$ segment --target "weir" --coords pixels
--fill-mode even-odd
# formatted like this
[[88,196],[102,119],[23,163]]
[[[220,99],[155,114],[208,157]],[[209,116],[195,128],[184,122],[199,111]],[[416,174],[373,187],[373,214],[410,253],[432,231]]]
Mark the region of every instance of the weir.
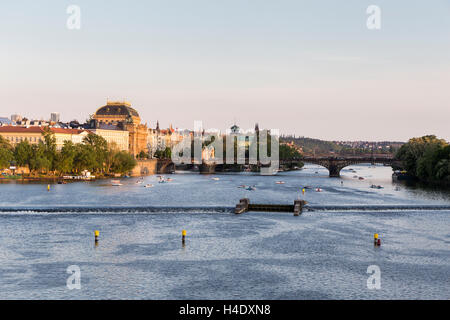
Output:
[[[214,213],[243,213],[249,211],[280,212],[294,212],[296,203],[302,200],[296,200],[295,205],[281,204],[253,204],[244,202],[243,206],[241,202],[236,206],[166,206],[28,206],[0,207],[0,214],[100,214],[135,214],[184,213],[188,214],[201,213],[209,214]],[[413,211],[450,211],[450,205],[423,205],[419,204],[403,205],[376,205],[372,204],[360,205],[331,205],[302,204],[301,202],[297,204],[301,207],[302,211],[319,212],[349,212],[356,211],[362,213],[380,212]],[[239,205],[241,212],[236,212]]]
[[307,202],[303,200],[295,200],[293,205],[279,204],[251,204],[249,198],[245,198],[240,200],[240,202],[236,206],[235,210],[235,214],[241,214],[249,211],[260,212],[293,212],[294,216],[298,216],[302,213],[303,209]]

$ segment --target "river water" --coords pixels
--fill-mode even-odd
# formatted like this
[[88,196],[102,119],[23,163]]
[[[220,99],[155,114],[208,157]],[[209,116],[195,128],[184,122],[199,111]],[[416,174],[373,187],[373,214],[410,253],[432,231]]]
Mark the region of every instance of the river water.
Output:
[[[307,166],[300,171],[282,173],[270,177],[247,173],[237,174],[203,175],[192,173],[179,173],[169,176],[174,180],[160,185],[155,176],[146,177],[143,184],[137,184],[135,178],[122,179],[123,186],[113,187],[109,180],[52,185],[49,192],[46,184],[12,182],[0,184],[0,299],[450,299],[450,196],[448,192],[418,189],[391,183],[391,167],[354,165],[355,173],[344,168],[341,178],[328,178],[328,170],[315,166]],[[308,201],[309,208],[298,218],[289,213],[271,213],[251,212],[240,215],[232,214],[234,205],[245,196],[255,203],[277,203],[290,204],[299,197]],[[81,289],[69,290],[66,284],[68,277],[67,268],[73,265],[80,267]],[[368,289],[368,266],[379,266],[381,289]],[[373,247],[373,233],[380,233],[381,247]],[[184,228],[187,232],[186,246],[181,245],[181,232]],[[99,243],[94,245],[94,230],[100,230]],[[244,190],[240,185],[255,185],[256,191]],[[371,184],[382,185],[384,189],[371,189]],[[301,188],[307,186],[306,193],[301,195]],[[152,188],[144,188],[144,184],[154,184]],[[286,183],[276,184],[280,179]],[[323,192],[315,191],[319,186]]]

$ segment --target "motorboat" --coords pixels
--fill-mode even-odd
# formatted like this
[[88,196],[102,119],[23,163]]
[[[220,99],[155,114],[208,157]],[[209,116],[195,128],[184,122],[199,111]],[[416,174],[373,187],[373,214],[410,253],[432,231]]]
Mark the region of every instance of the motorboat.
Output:
[[122,185],[119,180],[113,180],[111,181],[112,185],[113,186],[122,186]]
[[213,177],[212,180],[217,181],[219,181],[221,179],[217,177]]
[[256,187],[254,186],[250,186],[246,188],[246,190],[251,191],[257,190],[256,189]]
[[364,180],[364,177],[360,177],[357,179],[361,180]]
[[285,182],[283,181],[277,181],[274,183],[279,184],[285,184]]
[[373,189],[383,189],[384,187],[380,185],[376,185],[372,184],[371,187]]
[[148,188],[150,188],[154,186],[151,184],[147,184],[143,187]]
[[324,189],[318,188],[316,188],[316,192],[322,192],[323,190]]

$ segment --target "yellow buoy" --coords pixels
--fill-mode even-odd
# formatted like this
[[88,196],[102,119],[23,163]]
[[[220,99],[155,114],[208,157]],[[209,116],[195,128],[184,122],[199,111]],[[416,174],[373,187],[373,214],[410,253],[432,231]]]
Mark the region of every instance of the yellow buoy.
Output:
[[50,185],[48,185],[47,188],[48,191],[50,191]]
[[184,247],[185,244],[186,230],[182,230],[182,243]]
[[95,230],[94,235],[95,233],[95,237],[99,237],[99,231],[97,230]]
[[374,239],[378,239],[378,235],[379,236],[376,232],[374,235]]

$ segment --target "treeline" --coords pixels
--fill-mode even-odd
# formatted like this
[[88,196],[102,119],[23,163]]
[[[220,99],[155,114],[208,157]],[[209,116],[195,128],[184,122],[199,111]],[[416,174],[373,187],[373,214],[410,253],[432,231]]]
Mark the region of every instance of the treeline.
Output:
[[429,135],[418,138],[413,138],[400,148],[395,157],[403,162],[403,167],[408,173],[410,175],[426,183],[436,184],[450,186],[450,146],[444,139],[439,139],[433,135]]
[[26,139],[13,147],[7,140],[0,136],[0,169],[9,168],[10,164],[20,167],[27,167],[31,174],[45,174],[49,175],[78,174],[85,170],[87,170],[98,175],[105,175],[118,173],[123,174],[133,169],[136,165],[136,161],[132,155],[125,151],[121,151],[113,144],[108,144],[104,138],[90,132],[83,140],[83,144],[75,144],[70,141],[65,141],[61,150],[57,150],[56,145],[56,140],[53,133],[48,130],[43,133],[43,140],[36,144],[30,144]]
[[367,147],[353,147],[336,143],[336,142],[304,137],[284,136],[280,138],[280,142],[288,143],[292,142],[296,145],[302,148],[303,153],[307,154],[326,155],[333,153],[343,155],[360,155],[369,153],[380,154],[391,153],[395,153],[396,151],[395,145],[401,144],[397,142],[390,144],[384,143],[379,149],[377,144],[373,150],[371,146]]

